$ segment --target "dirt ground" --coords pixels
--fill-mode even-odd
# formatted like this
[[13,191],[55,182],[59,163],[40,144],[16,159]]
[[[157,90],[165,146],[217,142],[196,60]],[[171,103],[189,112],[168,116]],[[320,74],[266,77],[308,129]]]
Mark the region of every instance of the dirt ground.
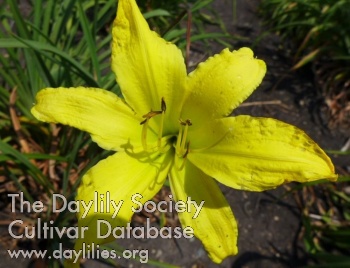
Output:
[[[162,239],[139,240],[135,239],[120,241],[121,246],[130,249],[149,249],[151,258],[183,267],[200,268],[210,268],[221,267],[225,268],[284,267],[300,267],[306,264],[308,260],[303,248],[303,243],[300,237],[301,225],[300,213],[292,195],[284,196],[285,188],[281,187],[275,190],[259,193],[239,191],[222,186],[221,187],[231,206],[239,225],[238,255],[227,259],[220,265],[211,262],[199,241],[195,239],[166,240]],[[314,89],[311,73],[290,73],[291,61],[287,56],[288,48],[281,44],[277,36],[270,35],[255,46],[254,51],[256,56],[267,62],[268,72],[262,84],[245,103],[245,106],[239,107],[233,114],[248,114],[254,116],[272,117],[297,126],[302,129],[325,149],[338,150],[346,143],[345,131],[326,128],[320,119],[324,117],[315,106],[322,100]],[[256,12],[259,0],[237,0],[237,21],[233,23],[232,8],[232,1],[217,0],[214,5],[224,21],[229,32],[234,35],[240,35],[246,37],[246,41],[228,40],[237,48],[244,46],[251,47],[253,42],[264,30]],[[26,267],[28,262],[24,260],[10,260],[5,251],[1,250],[0,255],[2,262],[1,267]],[[120,261],[121,267],[157,267],[153,265],[146,265],[133,261]],[[345,166],[345,158],[331,156],[334,161],[335,165]],[[90,261],[84,264],[85,267],[108,267],[99,263]],[[215,46],[212,52],[219,52],[223,47]]]

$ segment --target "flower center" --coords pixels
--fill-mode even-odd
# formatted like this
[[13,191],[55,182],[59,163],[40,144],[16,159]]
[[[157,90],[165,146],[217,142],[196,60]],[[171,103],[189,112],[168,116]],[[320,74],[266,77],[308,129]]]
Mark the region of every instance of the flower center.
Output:
[[144,150],[148,153],[147,138],[147,134],[150,129],[149,127],[149,123],[151,119],[159,115],[161,116],[158,126],[157,145],[156,149],[155,147],[151,148],[150,152],[154,152],[157,150],[161,153],[165,153],[173,147],[175,150],[176,157],[175,158],[175,166],[180,170],[184,169],[189,152],[196,153],[208,150],[213,147],[220,143],[232,130],[232,128],[228,128],[226,132],[221,136],[217,137],[214,141],[207,143],[210,145],[200,148],[192,148],[190,152],[190,142],[188,138],[189,127],[192,126],[192,121],[189,119],[183,120],[179,118],[179,132],[174,134],[175,133],[166,133],[166,137],[163,137],[164,123],[165,119],[166,105],[164,98],[161,98],[161,109],[157,111],[152,111],[152,110],[143,116],[144,120],[139,124],[143,126],[142,129],[142,145]]
[[[164,98],[161,98],[161,109],[156,111],[152,110],[143,116],[144,120],[139,124],[143,126],[142,127],[142,137],[141,137],[143,149],[148,152],[147,138],[147,134],[149,130],[149,124],[150,120],[156,116],[161,116],[158,130],[157,147],[159,151],[165,152],[170,149],[171,144],[175,148],[176,154],[179,158],[185,160],[189,152],[190,141],[187,141],[188,131],[189,128],[192,124],[191,120],[189,119],[184,120],[180,119],[179,122],[180,125],[178,134],[170,135],[167,144],[163,144],[162,143],[164,124],[165,119],[166,105]],[[164,138],[163,142],[164,143]]]

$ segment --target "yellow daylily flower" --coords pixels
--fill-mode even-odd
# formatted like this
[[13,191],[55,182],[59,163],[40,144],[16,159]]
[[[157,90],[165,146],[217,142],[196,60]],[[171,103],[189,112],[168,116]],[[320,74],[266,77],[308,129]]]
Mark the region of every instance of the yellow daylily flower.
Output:
[[168,176],[175,201],[181,200],[186,201],[188,197],[197,202],[205,201],[204,206],[196,219],[193,210],[179,213],[181,224],[192,228],[196,237],[201,240],[210,257],[214,262],[219,263],[228,256],[237,254],[237,223],[227,202],[214,179],[232,188],[254,191],[272,189],[286,182],[295,181],[304,182],[322,179],[337,180],[332,162],[317,144],[298,128],[270,118],[256,118],[245,116],[228,117],[232,110],[248,97],[262,81],[266,71],[266,65],[262,60],[256,59],[249,47],[230,52],[228,48],[198,66],[196,70],[187,75],[182,53],[176,46],[164,40],[149,28],[134,0],[119,0],[117,15],[113,26],[112,67],[123,94],[124,100],[109,91],[96,88],[45,88],[38,93],[32,113],[37,119],[45,122],[62,123],[88,132],[96,143],[104,149],[119,152],[101,161],[84,175],[75,200],[93,201],[96,192],[100,195],[110,193],[110,198],[116,202],[125,201],[114,219],[115,208],[109,204],[103,204],[98,214],[91,210],[84,216],[82,206],[78,216],[78,225],[89,227],[85,234],[76,243],[76,249],[81,249],[84,244],[100,244],[115,240],[112,235],[108,238],[99,238],[97,234],[97,220],[105,220],[114,227],[127,225],[133,215],[131,197],[137,193],[142,195],[142,203],[152,198],[161,188]]

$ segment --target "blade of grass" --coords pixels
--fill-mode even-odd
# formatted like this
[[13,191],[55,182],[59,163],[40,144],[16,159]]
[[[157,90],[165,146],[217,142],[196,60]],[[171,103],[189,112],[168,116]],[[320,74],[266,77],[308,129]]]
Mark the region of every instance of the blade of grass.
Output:
[[88,50],[86,50],[90,52],[90,56],[92,61],[94,77],[98,84],[102,83],[101,82],[101,72],[98,59],[97,58],[96,44],[94,36],[92,34],[92,29],[89,28],[89,23],[84,10],[83,9],[82,5],[81,0],[78,0],[77,3],[80,22],[80,24],[82,27],[84,33],[84,37],[86,41]]

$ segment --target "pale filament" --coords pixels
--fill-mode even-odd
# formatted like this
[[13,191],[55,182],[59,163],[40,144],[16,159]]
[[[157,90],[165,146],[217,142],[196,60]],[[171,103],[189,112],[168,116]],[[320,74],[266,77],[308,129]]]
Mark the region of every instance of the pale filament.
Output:
[[165,115],[165,111],[162,111],[160,125],[158,133],[158,149],[162,148],[161,147],[161,142],[163,134],[164,121]]
[[188,129],[189,125],[187,123],[184,127],[184,130],[181,143],[180,151],[183,152],[184,152],[186,143],[187,136],[188,132]]
[[149,120],[148,118],[144,121],[143,122],[142,133],[141,142],[142,140],[142,145],[144,150],[147,151],[147,138],[148,124]]
[[187,119],[186,121],[180,120],[180,128],[179,133],[177,139],[176,147],[176,151],[179,157],[186,158],[187,155],[189,150],[189,142],[187,142],[188,128],[192,125],[191,120]]
[[176,152],[179,152],[180,150],[181,143],[183,130],[183,126],[181,124],[180,127],[179,132],[177,138],[176,146],[175,149],[176,147]]
[[175,157],[175,164],[179,171],[181,171],[185,166],[187,159],[187,155],[189,152],[189,150],[190,142],[187,142],[187,145],[186,150],[183,154],[181,153],[177,153],[178,157]]

